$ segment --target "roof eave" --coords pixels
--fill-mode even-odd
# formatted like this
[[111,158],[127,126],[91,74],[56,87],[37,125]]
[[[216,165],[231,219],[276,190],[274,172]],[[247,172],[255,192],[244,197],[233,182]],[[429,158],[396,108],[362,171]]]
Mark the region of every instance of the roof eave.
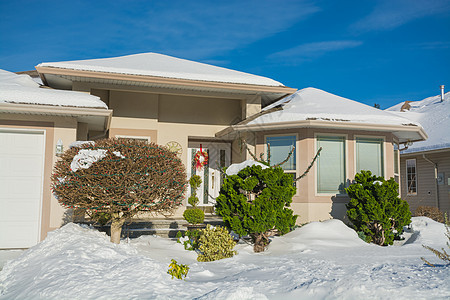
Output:
[[421,126],[413,125],[389,125],[365,123],[336,121],[316,120],[299,120],[301,121],[285,122],[281,122],[266,124],[241,124],[233,125],[217,133],[216,136],[220,137],[228,135],[234,132],[247,131],[255,131],[272,130],[294,128],[325,128],[359,130],[361,130],[391,132],[417,133],[417,138],[413,140],[400,140],[401,143],[421,141],[427,139],[428,137],[424,130]]
[[104,128],[105,130],[109,129],[111,122],[112,115],[113,111],[109,109],[96,108],[80,107],[68,107],[48,105],[22,104],[20,103],[0,103],[0,113],[6,113],[36,115],[68,116],[79,118],[91,117],[104,119]]
[[244,84],[208,81],[191,80],[144,75],[137,75],[117,73],[79,70],[42,66],[35,66],[36,69],[40,75],[43,82],[46,82],[45,74],[76,76],[90,78],[97,78],[129,81],[153,83],[165,84],[177,86],[190,86],[194,87],[217,88],[234,90],[251,91],[262,93],[285,93],[286,95],[293,94],[296,90],[296,89],[284,86],[272,86],[264,85]]

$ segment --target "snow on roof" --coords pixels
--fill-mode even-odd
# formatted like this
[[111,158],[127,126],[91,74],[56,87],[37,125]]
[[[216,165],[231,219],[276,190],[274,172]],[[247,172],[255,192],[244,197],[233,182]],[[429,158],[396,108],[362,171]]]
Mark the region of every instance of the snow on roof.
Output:
[[250,125],[290,122],[306,120],[322,120],[327,121],[361,123],[387,125],[415,125],[420,126],[420,124],[398,116],[394,114],[348,99],[326,92],[321,89],[311,88],[305,88],[264,108],[266,110],[280,105],[283,109],[276,111],[261,115],[248,123]]
[[412,121],[420,123],[428,134],[428,139],[425,141],[417,142],[401,153],[410,153],[422,151],[426,151],[446,148],[450,148],[450,92],[447,92],[444,96],[444,100],[442,103],[440,95],[427,98],[420,101],[412,101],[407,103],[410,108],[403,111],[400,110],[405,103],[402,102],[385,110],[408,119]]
[[101,108],[108,109],[107,105],[101,101],[99,97],[93,96],[82,92],[55,90],[40,88],[40,85],[33,80],[29,75],[20,75],[0,69],[0,103],[11,103],[34,104],[44,105],[63,106],[78,107]]
[[98,59],[58,62],[44,63],[39,64],[38,67],[49,67],[88,71],[115,73],[133,75],[143,75],[169,78],[229,83],[258,85],[269,86],[284,86],[284,85],[269,78],[210,65],[173,57],[156,53],[144,53],[118,57]]

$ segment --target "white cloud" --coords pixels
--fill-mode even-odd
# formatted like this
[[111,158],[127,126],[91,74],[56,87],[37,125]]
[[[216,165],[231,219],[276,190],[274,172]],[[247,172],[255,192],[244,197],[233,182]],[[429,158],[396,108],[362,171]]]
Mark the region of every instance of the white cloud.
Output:
[[339,40],[335,41],[326,41],[311,43],[302,44],[295,47],[271,54],[268,59],[275,61],[291,64],[299,64],[306,61],[309,61],[324,55],[330,52],[352,48],[362,45],[362,41],[346,40]]
[[377,2],[378,4],[370,14],[352,25],[351,29],[357,32],[364,32],[376,30],[388,30],[393,29],[416,19],[444,13],[450,11],[450,1],[446,0],[384,0]]

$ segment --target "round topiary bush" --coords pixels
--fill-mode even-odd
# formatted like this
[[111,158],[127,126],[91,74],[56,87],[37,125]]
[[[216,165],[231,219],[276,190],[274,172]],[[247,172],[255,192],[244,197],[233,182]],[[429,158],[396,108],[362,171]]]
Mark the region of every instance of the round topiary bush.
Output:
[[181,205],[187,185],[185,168],[178,156],[166,148],[153,143],[129,139],[105,139],[92,142],[88,142],[78,147],[71,148],[66,151],[55,165],[52,176],[52,191],[62,206],[84,210],[93,217],[107,215],[111,220],[111,242],[120,243],[121,228],[125,221],[141,211],[160,212],[168,212]]
[[204,219],[205,216],[203,211],[202,210],[197,208],[192,208],[194,209],[186,209],[183,214],[184,219],[189,223],[192,224],[198,224],[203,223]]

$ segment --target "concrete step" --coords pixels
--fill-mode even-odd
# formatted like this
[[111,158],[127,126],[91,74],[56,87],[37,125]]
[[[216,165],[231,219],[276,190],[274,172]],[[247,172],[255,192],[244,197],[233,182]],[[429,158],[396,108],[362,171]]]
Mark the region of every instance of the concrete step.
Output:
[[[164,219],[138,219],[130,221],[125,222],[122,228],[122,237],[136,238],[143,235],[156,235],[170,238],[174,238],[179,231],[183,232],[187,230],[188,223],[183,219],[172,219],[166,218]],[[219,217],[206,217],[204,221],[205,224],[209,224],[215,226],[219,225],[223,225],[223,220]],[[110,236],[110,226],[108,225],[102,226],[96,225],[91,222],[84,222],[82,223],[92,225],[99,230],[106,233]]]

